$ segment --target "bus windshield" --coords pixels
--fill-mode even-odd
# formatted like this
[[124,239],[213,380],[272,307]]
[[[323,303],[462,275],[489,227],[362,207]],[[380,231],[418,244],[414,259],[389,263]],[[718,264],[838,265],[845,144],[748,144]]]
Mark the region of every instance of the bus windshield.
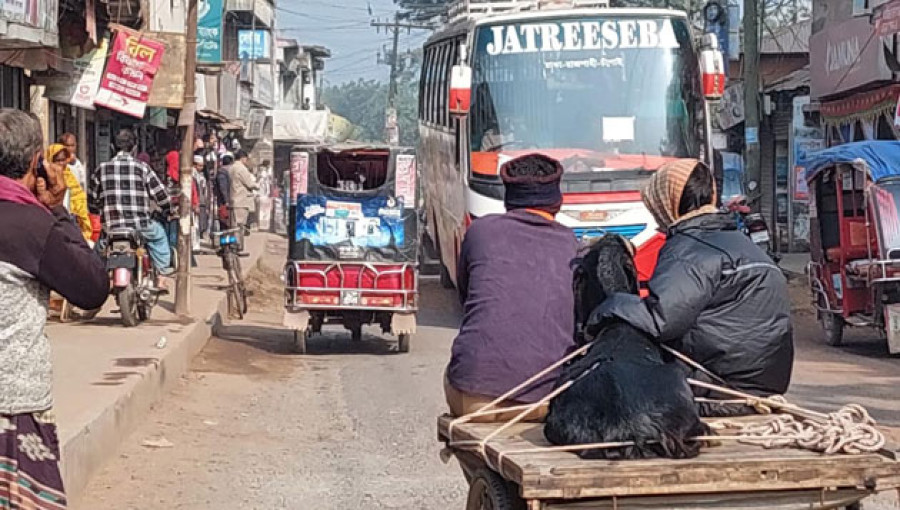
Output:
[[476,153],[495,152],[511,153],[541,151],[560,159],[569,173],[615,169],[654,170],[671,158],[699,157],[702,150],[703,102],[698,70],[686,22],[680,18],[618,17],[565,18],[481,26],[477,29],[473,59],[473,105],[470,117],[471,150]]

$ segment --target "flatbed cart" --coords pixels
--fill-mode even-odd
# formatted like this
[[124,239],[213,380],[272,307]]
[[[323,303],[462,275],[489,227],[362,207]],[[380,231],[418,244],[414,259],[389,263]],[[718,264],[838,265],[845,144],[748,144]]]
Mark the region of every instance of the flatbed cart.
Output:
[[[673,510],[728,509],[743,510],[857,509],[860,501],[874,493],[897,489],[900,485],[900,464],[892,451],[884,449],[876,453],[853,455],[842,454],[828,455],[791,448],[765,449],[758,446],[723,440],[719,446],[705,447],[697,458],[685,460],[660,459],[619,461],[583,460],[571,452],[512,453],[517,451],[551,446],[543,436],[543,424],[515,424],[486,444],[484,450],[448,448],[445,453],[452,453],[460,462],[470,486],[466,510],[638,510],[662,509]],[[453,427],[453,442],[481,441],[504,424],[463,423]],[[450,443],[448,430],[454,418],[442,415],[438,420],[439,440]],[[728,420],[731,421],[765,420],[765,415]]]

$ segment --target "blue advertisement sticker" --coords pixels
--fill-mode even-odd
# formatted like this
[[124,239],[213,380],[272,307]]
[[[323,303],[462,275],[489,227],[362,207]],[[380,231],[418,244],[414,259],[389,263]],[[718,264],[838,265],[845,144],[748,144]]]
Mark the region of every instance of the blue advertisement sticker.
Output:
[[404,245],[404,224],[402,202],[393,197],[373,197],[358,199],[347,198],[335,199],[319,196],[299,195],[297,204],[295,241],[305,240],[317,246],[324,246],[350,243],[359,248],[386,248]]

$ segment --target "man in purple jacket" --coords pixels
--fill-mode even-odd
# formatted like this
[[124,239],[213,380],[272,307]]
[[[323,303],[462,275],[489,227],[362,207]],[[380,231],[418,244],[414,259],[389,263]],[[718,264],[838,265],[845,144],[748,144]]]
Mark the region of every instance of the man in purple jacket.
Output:
[[[557,161],[541,155],[528,155],[510,161],[501,167],[501,177],[504,183],[506,214],[489,216],[476,220],[468,230],[461,249],[457,280],[460,297],[465,309],[462,325],[452,348],[452,357],[446,373],[445,390],[448,404],[453,414],[459,416],[475,411],[564,357],[574,345],[574,303],[571,262],[576,257],[577,241],[572,231],[554,220],[562,204],[560,185],[563,169]],[[532,385],[505,404],[535,403],[552,390],[557,374],[551,374]],[[488,417],[487,420],[504,420],[508,414]],[[546,414],[544,410],[529,419],[540,420]]]

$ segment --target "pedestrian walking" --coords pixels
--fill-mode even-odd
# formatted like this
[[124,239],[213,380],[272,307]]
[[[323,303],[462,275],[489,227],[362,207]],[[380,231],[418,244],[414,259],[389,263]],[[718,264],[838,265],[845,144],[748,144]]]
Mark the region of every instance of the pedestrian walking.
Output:
[[231,200],[234,217],[233,220],[233,226],[242,228],[246,234],[249,234],[248,227],[248,222],[250,213],[255,207],[255,203],[254,192],[259,189],[256,179],[249,170],[250,160],[248,154],[242,150],[238,150],[235,154],[236,160],[232,166],[230,171],[231,185]]
[[63,205],[67,188],[64,177],[65,165],[45,159],[42,170],[38,168],[43,142],[39,120],[31,114],[13,109],[0,109],[0,353],[0,452],[0,509],[58,510],[66,507],[67,502],[58,464],[60,455],[57,431],[53,415],[51,346],[45,332],[49,292],[55,291],[80,308],[89,309],[101,307],[109,292],[109,282],[104,264],[88,245]]
[[230,175],[231,167],[234,162],[234,156],[230,153],[226,153],[221,157],[221,165],[216,174],[214,183],[212,187],[216,198],[218,219],[222,230],[231,229],[232,215],[230,211],[231,203],[231,179]]

